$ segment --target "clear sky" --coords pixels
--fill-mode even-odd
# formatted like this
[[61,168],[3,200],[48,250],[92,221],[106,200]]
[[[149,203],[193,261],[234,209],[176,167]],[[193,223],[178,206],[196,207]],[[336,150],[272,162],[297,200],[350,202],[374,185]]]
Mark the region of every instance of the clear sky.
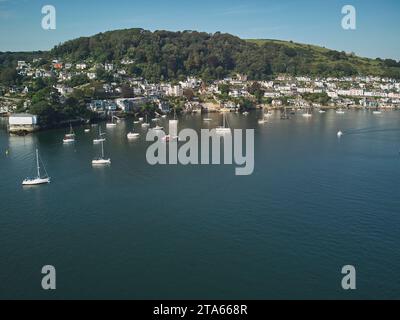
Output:
[[[138,27],[150,30],[194,30],[210,32],[227,32],[245,38],[260,38],[290,40],[298,42],[319,45],[338,50],[352,51],[362,56],[400,59],[400,0],[394,0],[221,0],[106,0],[0,0],[0,51],[12,51],[47,50],[59,43],[81,36],[87,36],[102,32],[116,29]],[[341,8],[348,3],[357,8],[357,31],[347,31],[341,28]],[[42,13],[41,8],[48,4],[57,7],[57,30],[46,31],[41,28]]]

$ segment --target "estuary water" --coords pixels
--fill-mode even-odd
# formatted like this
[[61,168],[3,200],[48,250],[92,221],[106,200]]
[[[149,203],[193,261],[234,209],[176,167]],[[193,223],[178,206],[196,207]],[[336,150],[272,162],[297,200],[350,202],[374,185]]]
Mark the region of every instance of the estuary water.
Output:
[[[257,124],[261,113],[252,113],[248,117],[231,113],[226,117],[233,128],[255,128],[255,170],[252,176],[235,176],[235,166],[150,166],[146,160],[146,150],[149,145],[140,126],[135,129],[142,135],[137,141],[127,141],[126,134],[135,126],[131,120],[122,121],[115,129],[102,128],[108,134],[105,146],[106,156],[112,159],[111,167],[93,168],[91,162],[101,151],[92,141],[97,135],[97,127],[84,134],[84,127],[76,127],[77,142],[65,147],[62,142],[65,129],[41,132],[25,137],[11,137],[2,128],[0,137],[0,298],[69,299],[297,299],[319,299],[400,298],[400,112],[392,111],[377,115],[364,111],[350,111],[343,115],[330,111],[325,114],[314,113],[311,120],[295,114],[290,120],[281,120],[276,112],[265,126]],[[51,185],[23,189],[21,181],[34,173],[34,151],[37,146],[52,181]],[[223,116],[215,114],[211,123],[204,122],[201,115],[181,116],[178,127],[199,129],[220,126]],[[41,270],[44,265],[54,265],[57,271],[57,290],[50,292],[41,289]],[[354,265],[357,270],[357,291],[343,291],[341,268],[346,265]],[[341,139],[336,136],[339,129],[345,133]]]

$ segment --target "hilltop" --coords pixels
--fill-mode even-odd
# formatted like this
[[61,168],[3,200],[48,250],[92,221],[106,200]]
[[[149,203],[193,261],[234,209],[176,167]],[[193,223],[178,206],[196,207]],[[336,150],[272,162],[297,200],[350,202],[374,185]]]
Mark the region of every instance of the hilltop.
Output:
[[[276,40],[245,40],[235,36],[218,32],[213,34],[194,31],[173,32],[167,31],[157,31],[153,32],[141,29],[126,29],[102,33],[89,37],[83,37],[60,44],[48,52],[25,54],[26,56],[39,55],[48,60],[58,58],[65,62],[76,63],[84,61],[94,64],[110,62],[117,63],[125,59],[131,61],[127,69],[129,75],[144,77],[150,81],[171,80],[179,80],[191,75],[200,77],[205,80],[212,80],[219,79],[235,73],[247,74],[251,80],[261,80],[270,79],[273,75],[285,73],[293,75],[330,76],[336,77],[360,75],[368,75],[400,78],[400,62],[393,60],[371,59],[358,57],[353,54],[331,50],[316,46]],[[24,54],[0,53],[0,67],[4,68],[16,63],[17,57],[22,58]]]

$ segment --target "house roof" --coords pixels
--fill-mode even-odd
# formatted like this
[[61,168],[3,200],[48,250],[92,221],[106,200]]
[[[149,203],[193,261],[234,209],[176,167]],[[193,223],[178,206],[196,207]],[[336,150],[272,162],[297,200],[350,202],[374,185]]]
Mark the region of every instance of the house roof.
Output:
[[19,118],[17,117],[34,117],[37,115],[34,115],[26,113],[20,113],[18,114],[13,114],[9,117]]

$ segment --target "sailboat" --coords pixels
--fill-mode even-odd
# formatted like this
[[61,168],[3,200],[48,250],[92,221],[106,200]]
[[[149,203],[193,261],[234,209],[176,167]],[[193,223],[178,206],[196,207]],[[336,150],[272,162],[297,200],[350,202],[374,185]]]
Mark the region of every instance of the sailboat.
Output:
[[156,131],[160,131],[164,130],[164,128],[158,125],[155,127],[154,127],[150,129]]
[[280,119],[282,120],[286,120],[290,119],[288,112],[286,107],[283,108],[283,112],[281,112],[281,114]]
[[231,129],[230,128],[226,126],[226,115],[227,114],[223,113],[223,125],[221,127],[217,127],[216,129],[216,133],[219,134],[224,134],[231,133]]
[[101,132],[101,128],[99,125],[99,135],[98,139],[94,139],[93,142],[95,144],[101,143],[106,141],[107,140],[103,137],[104,135],[105,134]]
[[37,148],[36,151],[36,159],[37,177],[35,178],[29,178],[25,179],[22,183],[22,185],[26,186],[30,186],[46,184],[50,183],[50,176],[49,178],[46,171],[44,167],[44,169],[46,173],[46,176],[42,177],[40,172],[40,168],[39,153]]
[[170,131],[168,135],[164,136],[162,140],[165,142],[175,141],[179,139],[178,134],[178,125],[179,121],[177,120],[176,113],[176,109],[174,109],[174,119],[169,121],[169,129]]
[[130,131],[127,135],[127,137],[129,140],[138,138],[140,135],[139,133],[131,132]]
[[376,110],[373,111],[373,115],[381,115],[382,113],[382,112],[379,108],[378,106],[376,109]]
[[116,127],[117,124],[114,122],[114,118],[115,118],[113,114],[112,114],[111,118],[111,122],[107,123],[106,126],[107,128],[111,128]]
[[93,160],[92,163],[92,165],[107,165],[111,164],[111,159],[105,159],[104,156],[104,143],[102,140],[101,144],[102,148],[102,153],[101,157],[98,158]]
[[64,144],[66,144],[75,142],[75,134],[73,130],[71,123],[70,125],[70,133],[65,135],[63,141]]
[[345,114],[345,111],[341,108],[337,110],[336,113],[337,114],[341,114],[341,115]]
[[142,123],[142,127],[144,128],[148,128],[150,125],[148,122],[148,117],[146,114],[146,122]]
[[306,112],[305,113],[304,112],[302,116],[306,118],[311,118],[312,117],[312,113],[311,113],[309,108],[306,108]]
[[267,123],[267,116],[265,112],[265,108],[263,108],[262,118],[258,121],[259,124],[263,124]]

